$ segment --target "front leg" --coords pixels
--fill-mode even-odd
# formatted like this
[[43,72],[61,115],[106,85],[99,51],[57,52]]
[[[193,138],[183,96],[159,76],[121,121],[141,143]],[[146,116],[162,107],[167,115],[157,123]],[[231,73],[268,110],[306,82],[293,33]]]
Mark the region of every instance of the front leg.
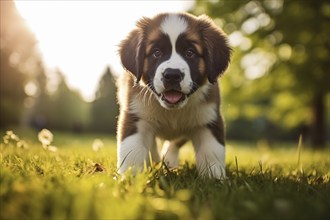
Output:
[[[117,159],[117,168],[119,173],[122,174],[130,167],[132,167],[134,173],[138,172],[143,170],[145,164],[149,166],[151,160],[157,162],[160,160],[156,146],[155,137],[152,132],[151,133],[147,123],[143,121],[135,121],[135,123],[130,125],[130,127],[125,126],[125,124],[119,125],[119,133],[117,143],[118,147],[117,152],[118,161]],[[132,129],[132,126],[135,126],[135,129]],[[136,132],[132,134],[132,130]]]
[[187,140],[184,138],[180,138],[175,140],[169,141],[165,141],[165,142],[162,148],[161,155],[163,159],[168,165],[169,167],[173,168],[177,168],[179,165],[179,160],[178,156],[179,156],[179,148],[185,144]]
[[196,157],[196,165],[198,170],[201,175],[206,176],[212,178],[223,179],[226,177],[225,168],[225,149],[224,145],[219,142],[219,138],[214,135],[217,135],[208,128],[209,127],[205,127],[200,129],[193,135],[192,140],[194,146]]

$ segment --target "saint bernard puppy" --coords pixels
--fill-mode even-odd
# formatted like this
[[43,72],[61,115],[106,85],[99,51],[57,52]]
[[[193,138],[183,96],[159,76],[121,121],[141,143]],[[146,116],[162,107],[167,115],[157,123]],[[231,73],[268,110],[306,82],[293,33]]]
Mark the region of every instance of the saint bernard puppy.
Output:
[[[152,161],[158,162],[162,159],[171,167],[178,167],[178,157],[179,149],[187,140],[191,140],[196,154],[196,165],[200,174],[208,177],[221,178],[225,177],[225,149],[224,126],[220,111],[220,98],[218,82],[218,78],[227,68],[230,61],[231,50],[227,42],[226,34],[220,29],[206,16],[197,17],[184,13],[164,13],[151,18],[143,18],[138,21],[135,29],[130,32],[125,40],[120,43],[119,52],[122,64],[127,71],[118,81],[118,98],[120,105],[120,114],[118,122],[117,140],[118,148],[118,172],[122,174],[131,166],[134,172],[141,170]],[[156,143],[156,138],[165,140],[160,157]]]

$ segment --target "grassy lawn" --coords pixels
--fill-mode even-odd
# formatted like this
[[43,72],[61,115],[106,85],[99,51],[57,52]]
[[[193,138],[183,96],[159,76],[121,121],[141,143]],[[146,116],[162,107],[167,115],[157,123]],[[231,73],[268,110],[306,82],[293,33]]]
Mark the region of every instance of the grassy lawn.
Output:
[[[329,148],[315,153],[304,146],[299,147],[288,144],[271,149],[263,142],[244,144],[229,141],[227,148],[227,173],[228,179],[224,181],[199,178],[193,160],[194,156],[191,145],[184,146],[180,153],[181,165],[178,170],[170,170],[163,164],[157,164],[134,177],[128,173],[125,179],[116,174],[116,145],[113,137],[94,135],[79,135],[55,133],[53,144],[58,148],[56,152],[43,148],[37,137],[37,133],[29,132],[18,133],[20,140],[24,140],[28,148],[17,147],[23,143],[14,137],[7,142],[1,140],[0,155],[1,166],[0,183],[0,219],[73,219],[220,219],[232,220],[251,219],[330,219],[330,153]],[[96,137],[103,141],[104,147],[96,151],[91,148]],[[2,131],[1,136],[6,135]]]

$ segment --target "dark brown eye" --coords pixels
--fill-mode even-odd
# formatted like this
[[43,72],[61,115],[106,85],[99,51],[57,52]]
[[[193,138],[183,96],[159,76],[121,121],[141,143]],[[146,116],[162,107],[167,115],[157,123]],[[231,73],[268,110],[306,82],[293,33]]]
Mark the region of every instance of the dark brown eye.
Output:
[[158,49],[154,49],[153,53],[153,57],[156,58],[160,58],[162,56],[162,52]]
[[185,53],[186,58],[193,58],[195,54],[195,51],[192,49],[188,49]]

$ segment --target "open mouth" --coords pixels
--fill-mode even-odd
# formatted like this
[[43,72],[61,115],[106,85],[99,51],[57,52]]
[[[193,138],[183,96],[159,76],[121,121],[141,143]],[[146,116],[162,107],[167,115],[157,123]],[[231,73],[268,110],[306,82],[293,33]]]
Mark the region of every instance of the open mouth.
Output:
[[164,102],[165,101],[170,104],[174,105],[179,103],[184,100],[185,100],[186,96],[185,94],[179,91],[173,90],[169,90],[164,92],[161,94],[161,98]]

